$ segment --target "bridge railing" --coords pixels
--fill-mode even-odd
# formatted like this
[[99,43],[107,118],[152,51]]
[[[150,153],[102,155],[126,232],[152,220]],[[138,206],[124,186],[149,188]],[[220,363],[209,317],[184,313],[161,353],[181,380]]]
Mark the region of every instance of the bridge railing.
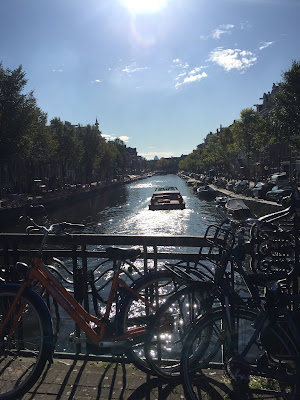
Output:
[[[126,278],[134,279],[150,270],[161,269],[166,263],[170,266],[175,263],[179,264],[183,267],[188,269],[190,265],[195,265],[199,260],[205,258],[202,253],[205,246],[210,246],[204,237],[194,236],[154,236],[122,235],[78,234],[58,236],[49,235],[46,246],[43,252],[43,258],[44,262],[60,281],[73,293],[75,298],[89,311],[93,314],[91,290],[88,284],[88,271],[92,269],[95,282],[98,290],[102,284],[101,280],[107,271],[111,270],[112,262],[107,257],[105,250],[108,246],[131,247],[141,248],[141,256],[134,263],[128,262],[129,271]],[[33,256],[39,248],[41,241],[41,234],[22,234],[0,233],[0,257],[1,279],[7,281],[15,281],[16,277],[15,263],[19,261],[30,264]],[[63,261],[65,269],[60,265],[59,260]],[[51,303],[50,299],[46,297],[46,302]]]

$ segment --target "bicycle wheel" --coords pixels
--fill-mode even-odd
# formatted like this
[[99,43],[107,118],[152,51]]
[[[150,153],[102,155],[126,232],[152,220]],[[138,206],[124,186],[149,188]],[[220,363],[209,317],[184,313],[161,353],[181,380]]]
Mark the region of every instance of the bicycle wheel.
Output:
[[[35,383],[43,371],[47,359],[52,358],[52,331],[51,318],[45,304],[37,294],[28,289],[25,289],[13,312],[0,337],[0,399],[16,399],[27,392]],[[0,328],[15,297],[20,285],[3,285],[0,289]]]
[[[277,399],[292,400],[296,399],[296,385],[297,365],[296,360],[299,355],[296,347],[291,339],[280,326],[271,326],[250,345],[249,341],[255,330],[256,313],[245,310],[232,311],[233,328],[229,331],[224,320],[224,311],[210,313],[199,319],[197,323],[189,332],[184,343],[181,361],[181,368],[184,389],[188,399],[199,399],[197,394],[201,389],[204,379],[207,375],[218,374],[222,375],[221,370],[225,368],[226,375],[230,380],[233,386],[244,399]],[[267,333],[268,337],[267,341],[274,344],[273,355],[265,348],[262,337]],[[248,346],[246,355],[242,357],[241,353]],[[277,355],[279,347],[281,354]],[[209,330],[210,336],[206,336]]]
[[193,282],[193,286],[189,286],[184,288],[169,298],[158,310],[153,321],[149,327],[145,341],[145,352],[147,361],[150,367],[156,375],[166,379],[175,378],[180,374],[180,361],[183,341],[187,330],[190,325],[195,322],[196,318],[211,308],[213,299],[208,295],[212,292],[213,284],[205,282]]
[[[132,287],[136,293],[147,299],[154,308],[153,309],[148,306],[140,299],[130,293],[124,297],[117,318],[118,335],[122,335],[132,328],[140,327],[145,329],[148,324],[152,322],[153,316],[161,304],[163,304],[170,295],[174,294],[183,283],[181,279],[170,271],[158,271],[145,274],[135,282]],[[127,358],[140,369],[147,373],[151,372],[145,357],[144,348],[144,343],[145,335],[143,334],[133,339],[131,348],[126,353]]]
[[183,399],[184,397],[183,389],[180,382],[164,382],[160,379],[156,377],[152,377],[154,378],[147,379],[145,383],[138,387],[135,391],[131,393],[127,400],[159,400],[157,399],[166,400],[177,400],[178,398]]

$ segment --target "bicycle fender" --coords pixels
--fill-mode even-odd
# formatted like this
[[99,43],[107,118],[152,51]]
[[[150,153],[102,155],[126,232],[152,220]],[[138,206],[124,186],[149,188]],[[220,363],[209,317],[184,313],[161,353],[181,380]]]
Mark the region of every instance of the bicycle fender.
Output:
[[[39,308],[41,310],[45,317],[45,321],[46,325],[45,327],[46,331],[46,335],[48,339],[46,342],[47,347],[48,345],[48,350],[52,352],[54,350],[53,339],[53,331],[52,318],[50,314],[49,310],[46,304],[42,298],[36,292],[29,288],[25,288],[24,293],[34,298],[36,301]],[[17,290],[21,287],[21,284],[11,283],[2,283],[0,286],[1,288]]]

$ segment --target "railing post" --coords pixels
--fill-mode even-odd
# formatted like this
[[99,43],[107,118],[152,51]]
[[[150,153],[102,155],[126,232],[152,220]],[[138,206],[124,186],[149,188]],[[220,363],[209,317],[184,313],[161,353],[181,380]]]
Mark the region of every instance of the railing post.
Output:
[[[74,290],[74,298],[80,303],[82,303],[83,299],[83,286],[82,284],[83,280],[82,267],[78,267],[76,251],[76,246],[74,243],[72,246],[72,254],[73,268]],[[76,337],[80,337],[80,330],[79,326],[75,323],[75,331]],[[79,343],[80,344],[76,344],[76,351],[77,353],[81,352],[81,344]]]
[[9,253],[9,244],[6,240],[3,247],[3,266],[5,270],[5,281],[9,281],[10,280],[11,272],[10,260]]
[[82,245],[81,246],[82,268],[82,282],[83,297],[84,307],[89,313],[89,307],[88,292],[87,275],[87,262],[86,245],[84,244]]
[[158,257],[157,246],[155,246],[157,245],[153,246],[154,254],[154,267],[155,271],[157,271],[158,261]]
[[143,247],[144,258],[143,256],[144,266],[144,274],[148,272],[148,264],[147,247],[145,244]]

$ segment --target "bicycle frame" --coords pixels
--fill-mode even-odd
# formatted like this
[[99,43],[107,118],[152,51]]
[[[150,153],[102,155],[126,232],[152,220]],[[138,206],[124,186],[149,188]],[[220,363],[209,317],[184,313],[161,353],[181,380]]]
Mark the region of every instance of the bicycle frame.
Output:
[[[249,338],[245,347],[239,356],[243,359],[247,356],[253,344],[255,344],[257,339],[267,326],[271,326],[275,315],[275,321],[277,321],[276,314],[271,305],[271,308],[260,308],[260,309],[255,320],[254,326],[255,330]],[[234,356],[238,338],[233,339],[234,335],[232,335],[232,329],[236,329],[231,325],[237,321],[232,321],[232,315],[229,303],[226,303],[222,309],[224,314],[224,324],[226,327],[225,331],[226,343],[226,351],[230,350],[229,355]],[[287,327],[289,328],[296,345],[299,350],[300,348],[300,337],[299,332],[291,316],[291,312],[286,305],[281,305],[278,314],[283,314],[284,321],[287,323]],[[286,375],[286,383],[293,383],[297,382],[297,377]],[[272,378],[274,373],[273,370],[271,376],[266,369],[265,371],[261,371],[261,376]],[[252,367],[249,363],[250,372]],[[256,367],[255,369],[256,373],[258,371]],[[281,317],[277,320],[280,321]]]
[[[120,278],[120,268],[115,268],[111,287],[105,313],[101,319],[92,315],[85,310],[68,291],[67,289],[62,286],[48,269],[44,265],[41,257],[34,257],[32,266],[29,270],[27,280],[21,285],[15,298],[0,329],[0,336],[3,330],[14,310],[26,287],[30,287],[34,281],[39,282],[46,290],[85,333],[94,344],[98,345],[103,339],[108,340],[112,340],[116,342],[134,338],[145,334],[146,328],[143,327],[131,328],[122,336],[115,336],[107,335],[107,330],[110,312],[118,285],[122,286],[129,292],[142,301],[147,306],[155,311],[158,309],[137,293]],[[25,303],[19,312],[20,316],[26,305]],[[17,325],[19,315],[13,325]],[[90,326],[93,324],[95,325],[95,330]],[[98,334],[96,331],[97,327],[100,331]]]

